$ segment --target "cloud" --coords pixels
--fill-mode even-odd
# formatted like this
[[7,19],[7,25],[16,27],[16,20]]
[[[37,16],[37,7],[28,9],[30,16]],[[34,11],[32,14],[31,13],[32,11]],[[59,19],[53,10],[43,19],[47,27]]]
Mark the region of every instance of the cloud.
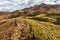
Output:
[[60,0],[0,0],[0,11],[4,11],[4,12],[8,11],[11,12],[16,10],[20,10],[26,8],[33,7],[35,5],[41,5],[39,4],[44,3],[48,5],[53,5],[60,4]]

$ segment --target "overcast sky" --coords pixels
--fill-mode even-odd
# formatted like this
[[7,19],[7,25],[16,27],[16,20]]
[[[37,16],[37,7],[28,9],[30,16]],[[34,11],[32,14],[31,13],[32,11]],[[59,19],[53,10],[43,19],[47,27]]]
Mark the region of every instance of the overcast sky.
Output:
[[55,5],[60,4],[60,0],[0,0],[0,11],[7,11],[11,12],[17,10],[21,10],[22,9],[31,7],[35,5],[41,5],[39,4],[44,3],[50,5]]

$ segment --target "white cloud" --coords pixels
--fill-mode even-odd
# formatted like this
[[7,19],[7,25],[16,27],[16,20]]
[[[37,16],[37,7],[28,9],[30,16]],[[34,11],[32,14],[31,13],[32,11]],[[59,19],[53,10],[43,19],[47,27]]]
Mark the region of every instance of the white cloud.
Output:
[[35,5],[40,5],[38,4],[44,3],[50,5],[48,4],[52,5],[56,4],[60,4],[60,0],[0,0],[0,11],[8,11],[12,12],[10,11],[21,10],[22,9],[31,7]]

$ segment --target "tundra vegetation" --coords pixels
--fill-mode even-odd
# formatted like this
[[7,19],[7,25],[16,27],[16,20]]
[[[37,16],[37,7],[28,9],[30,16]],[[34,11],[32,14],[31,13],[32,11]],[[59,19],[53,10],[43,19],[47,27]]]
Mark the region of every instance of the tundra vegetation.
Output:
[[38,11],[37,11],[33,13],[26,16],[27,15],[24,16],[23,14],[22,17],[20,12],[19,12],[11,14],[10,13],[6,14],[6,12],[4,15],[0,15],[0,40],[60,40],[60,13],[50,13]]

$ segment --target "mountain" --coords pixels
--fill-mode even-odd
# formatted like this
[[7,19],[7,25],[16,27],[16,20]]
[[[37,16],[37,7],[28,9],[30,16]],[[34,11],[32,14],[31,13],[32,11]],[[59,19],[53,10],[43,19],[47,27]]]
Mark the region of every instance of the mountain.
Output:
[[43,3],[40,5],[35,5],[34,7],[26,8],[22,10],[18,10],[13,12],[16,13],[14,12],[18,13],[22,13],[22,15],[28,15],[33,13],[37,11],[45,12],[50,13],[55,13],[59,14],[60,12],[60,5],[47,5]]
[[[30,8],[27,8],[22,10],[18,10],[13,12],[0,12],[0,40],[60,40],[60,13],[59,10],[58,10],[60,6],[59,5],[47,5],[42,3],[41,5],[38,6],[37,4],[36,6]],[[49,10],[52,10],[52,11],[49,11]],[[55,11],[55,10],[57,10]],[[53,10],[52,9],[53,9]],[[57,12],[56,12],[57,11]]]
[[35,6],[30,8],[29,11],[30,9],[35,11],[36,10],[37,10],[50,13],[60,13],[60,5],[47,5],[42,3],[42,4],[38,6],[38,5]]
[[0,11],[7,12],[9,11],[10,12],[17,10],[21,10],[22,9],[31,7],[35,5],[40,5],[42,3],[49,5],[59,5],[60,4],[60,0],[36,0],[38,1],[34,0],[0,0]]

